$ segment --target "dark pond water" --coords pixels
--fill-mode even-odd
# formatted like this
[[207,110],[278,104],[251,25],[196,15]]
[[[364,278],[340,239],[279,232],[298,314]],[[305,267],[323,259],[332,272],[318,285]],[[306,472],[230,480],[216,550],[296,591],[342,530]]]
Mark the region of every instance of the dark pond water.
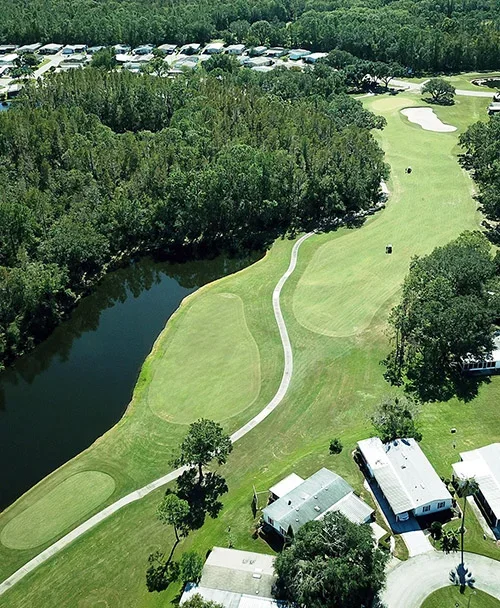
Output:
[[167,320],[178,307],[182,299],[200,286],[248,265],[255,259],[236,260],[218,257],[210,261],[189,262],[182,264],[159,263],[146,258],[128,267],[108,274],[92,295],[82,300],[69,319],[31,353],[18,360],[15,365],[0,374],[0,510],[7,506],[45,476],[87,447],[120,419],[130,399],[141,365]]

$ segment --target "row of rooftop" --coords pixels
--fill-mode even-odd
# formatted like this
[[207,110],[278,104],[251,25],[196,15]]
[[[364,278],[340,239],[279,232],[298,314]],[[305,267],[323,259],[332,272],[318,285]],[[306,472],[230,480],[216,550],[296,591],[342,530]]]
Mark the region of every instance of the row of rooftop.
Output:
[[[358,454],[370,483],[376,483],[382,492],[397,520],[405,521],[410,516],[419,517],[451,509],[453,498],[415,440],[403,438],[384,444],[377,436],[358,442]],[[291,537],[306,523],[322,519],[327,513],[340,512],[357,525],[371,524],[376,542],[386,532],[374,522],[374,509],[363,501],[343,478],[326,468],[322,468],[306,480],[293,472],[269,489],[269,503],[262,512],[265,527],[283,537]],[[273,565],[274,557],[257,553],[215,547],[207,558],[199,584],[188,584],[180,601],[181,605],[197,593],[206,600],[217,602],[228,608],[270,608],[284,605],[273,597],[276,578]],[[497,527],[500,521],[500,443],[496,443],[460,454],[461,461],[453,465],[453,477],[458,480],[474,477],[479,485],[479,491],[475,498],[492,526]]]

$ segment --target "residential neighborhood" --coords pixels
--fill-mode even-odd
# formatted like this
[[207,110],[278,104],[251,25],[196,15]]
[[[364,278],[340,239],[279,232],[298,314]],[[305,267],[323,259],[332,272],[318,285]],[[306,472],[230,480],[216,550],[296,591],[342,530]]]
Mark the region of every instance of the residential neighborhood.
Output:
[[274,0],[220,0],[216,3],[66,0],[0,0],[0,607],[9,608],[500,608],[500,14],[496,3],[430,3],[423,0],[291,3]]

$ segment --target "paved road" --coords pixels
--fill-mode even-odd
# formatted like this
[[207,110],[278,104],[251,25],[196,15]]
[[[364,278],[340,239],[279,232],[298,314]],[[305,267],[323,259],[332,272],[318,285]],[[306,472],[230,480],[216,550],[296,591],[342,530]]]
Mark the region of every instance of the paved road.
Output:
[[[388,573],[386,589],[381,599],[387,608],[420,608],[425,598],[432,592],[449,584],[449,572],[456,567],[460,560],[459,554],[453,554],[447,555],[438,551],[417,556],[400,563]],[[465,553],[465,562],[470,568],[475,579],[475,587],[486,592],[500,600],[500,562],[480,555]]]
[[[95,526],[125,506],[142,498],[156,489],[165,485],[176,479],[186,468],[182,467],[121,498],[98,513],[47,548],[15,572],[0,585],[0,596],[25,576]],[[299,239],[293,246],[289,266],[278,282],[273,292],[272,301],[275,318],[277,323],[284,352],[284,368],[281,382],[276,393],[273,398],[257,415],[241,428],[231,435],[231,439],[234,443],[248,433],[267,417],[282,401],[289,387],[293,371],[293,355],[290,341],[280,305],[280,295],[284,285],[293,272],[296,266],[299,248],[304,241],[315,233],[310,232]]]
[[[414,92],[416,93],[420,92],[422,87],[427,81],[420,83],[409,82],[403,80],[395,79],[391,81],[391,85],[398,87],[404,88],[410,92]],[[489,91],[473,90],[466,90],[456,89],[455,93],[462,96],[481,97],[493,99],[494,91],[488,92]]]

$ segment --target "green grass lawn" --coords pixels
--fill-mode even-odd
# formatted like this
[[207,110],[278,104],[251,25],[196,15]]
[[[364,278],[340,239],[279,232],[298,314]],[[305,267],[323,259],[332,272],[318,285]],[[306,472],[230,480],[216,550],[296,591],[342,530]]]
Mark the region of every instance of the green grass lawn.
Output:
[[[365,105],[388,118],[387,130],[376,135],[393,170],[389,184],[392,194],[388,208],[355,230],[341,229],[332,234],[315,235],[302,245],[296,270],[283,290],[282,305],[295,357],[294,377],[283,403],[260,426],[237,443],[227,465],[221,468],[230,488],[222,514],[182,542],[176,554],[193,547],[202,555],[215,544],[271,552],[263,540],[252,538],[257,522],[251,510],[253,486],[261,492],[292,471],[306,477],[324,465],[341,474],[368,501],[361,474],[350,456],[358,440],[372,434],[369,416],[378,399],[390,389],[383,379],[380,361],[388,350],[386,320],[412,255],[426,253],[458,235],[462,230],[478,228],[480,219],[470,192],[472,184],[456,162],[457,138],[467,125],[485,116],[486,99],[461,97],[455,106],[434,109],[444,122],[458,126],[458,132],[441,134],[424,131],[400,114],[400,108],[420,104],[414,95],[364,98]],[[271,399],[281,379],[283,356],[271,304],[272,289],[288,265],[292,241],[277,240],[266,258],[244,271],[221,280],[191,295],[169,322],[142,369],[133,400],[124,418],[92,447],[35,487],[0,517],[0,531],[59,484],[77,471],[100,470],[115,478],[116,492],[93,511],[169,470],[171,458],[190,421],[200,415],[219,418],[229,432],[239,427]],[[162,494],[161,489],[117,513],[33,572],[2,597],[2,607],[135,607],[164,606],[177,595],[174,587],[161,594],[147,594],[144,580],[148,554],[157,549],[170,550],[172,533],[156,521],[154,513]],[[452,402],[425,406],[422,416],[423,448],[440,474],[447,475],[460,450],[500,440],[500,379],[495,378],[471,404]],[[40,550],[16,551],[0,546],[0,574],[2,579]],[[339,456],[328,455],[330,438],[339,436],[345,448]],[[232,360],[236,341],[247,368]],[[393,255],[385,257],[384,248],[389,241],[395,246]],[[260,369],[260,388],[255,391],[255,370]],[[75,501],[88,502],[84,493],[73,497]],[[408,164],[415,169],[410,176],[403,172]],[[223,394],[232,385],[232,397]],[[457,427],[456,436],[451,436],[450,427]],[[173,405],[186,409],[175,413]],[[66,531],[73,526],[65,520]]]
[[[246,322],[243,299],[232,293],[214,293],[207,291],[187,305],[184,323],[175,325],[175,330],[165,335],[157,342],[155,358],[150,360],[151,381],[145,393],[145,399],[155,414],[170,422],[188,424],[209,412],[212,419],[220,421],[244,410],[257,398],[260,388],[260,359],[259,350]],[[199,386],[195,396],[192,390],[193,382]]]
[[460,593],[460,588],[455,586],[447,586],[436,591],[429,595],[422,605],[422,608],[500,608],[500,601],[486,593],[479,590],[474,590],[467,588],[463,594]]
[[[486,87],[479,86],[472,84],[472,80],[477,78],[500,77],[500,72],[472,72],[468,73],[462,73],[449,76],[441,76],[457,89],[475,91],[490,91],[490,89]],[[425,81],[434,76],[431,75],[417,78],[404,78],[403,80],[416,84],[420,84]],[[490,92],[494,93],[493,88]]]

